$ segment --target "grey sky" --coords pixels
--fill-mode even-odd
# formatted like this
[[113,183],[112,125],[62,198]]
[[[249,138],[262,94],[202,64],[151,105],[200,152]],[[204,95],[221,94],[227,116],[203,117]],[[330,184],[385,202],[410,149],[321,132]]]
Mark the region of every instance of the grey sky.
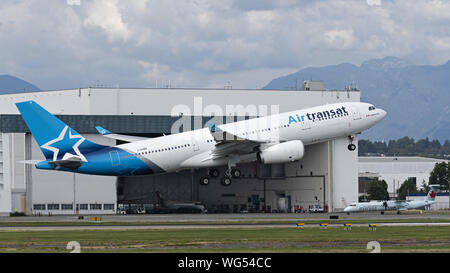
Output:
[[290,73],[307,66],[317,66],[347,62],[359,65],[364,60],[389,56],[397,56],[418,64],[441,64],[450,59],[450,1],[430,0],[344,0],[297,1],[293,0],[268,1],[230,0],[213,1],[201,0],[138,0],[132,1],[108,0],[1,0],[0,7],[0,74],[10,74],[27,80],[43,89],[67,88],[103,84],[125,86],[153,87],[170,84],[175,87],[222,87],[230,82],[234,88],[261,88],[274,78]]

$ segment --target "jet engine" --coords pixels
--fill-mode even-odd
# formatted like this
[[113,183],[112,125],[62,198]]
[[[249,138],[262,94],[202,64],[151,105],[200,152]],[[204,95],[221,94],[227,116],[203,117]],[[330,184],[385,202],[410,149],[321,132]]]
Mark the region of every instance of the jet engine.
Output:
[[298,160],[302,158],[304,154],[304,146],[301,140],[294,140],[293,141],[283,142],[285,143],[276,144],[264,149],[257,153],[258,161],[264,164],[282,163],[293,162]]

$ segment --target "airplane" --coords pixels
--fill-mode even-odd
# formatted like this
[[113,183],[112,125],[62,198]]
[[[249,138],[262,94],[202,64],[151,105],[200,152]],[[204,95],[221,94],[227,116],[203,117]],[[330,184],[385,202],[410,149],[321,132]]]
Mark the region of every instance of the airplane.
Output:
[[423,201],[417,200],[398,200],[376,201],[353,203],[346,207],[343,211],[350,215],[350,212],[359,212],[376,211],[380,211],[384,215],[384,211],[395,210],[400,214],[400,211],[407,210],[416,209],[420,209],[429,208],[435,201],[435,197],[440,185],[439,184],[435,185],[430,185],[430,190],[427,194]]
[[208,175],[200,179],[200,185],[208,185],[211,178],[219,178],[218,166],[229,166],[220,180],[223,186],[229,186],[233,178],[238,178],[242,174],[236,164],[258,161],[264,164],[295,162],[304,156],[304,146],[339,138],[348,137],[348,150],[353,151],[357,148],[353,143],[356,135],[380,122],[386,115],[385,111],[368,103],[350,102],[330,104],[262,117],[249,119],[221,125],[210,123],[204,128],[152,138],[115,134],[99,126],[95,127],[101,136],[127,142],[116,146],[105,146],[90,141],[36,103],[32,100],[16,103],[16,106],[45,157],[43,161],[29,161],[23,163],[34,164],[37,169],[63,171],[94,175],[119,176],[152,175],[190,169],[208,168]]

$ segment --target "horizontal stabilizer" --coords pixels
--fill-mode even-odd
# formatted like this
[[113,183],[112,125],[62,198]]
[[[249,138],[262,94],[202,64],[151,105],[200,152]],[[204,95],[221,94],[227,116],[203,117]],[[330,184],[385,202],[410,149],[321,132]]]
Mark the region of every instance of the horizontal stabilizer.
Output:
[[27,164],[34,165],[42,161],[40,160],[23,160],[21,161],[17,161],[17,163]]
[[49,161],[48,163],[57,167],[57,168],[60,167],[71,169],[75,169],[79,168],[82,164],[82,162],[80,158],[74,157],[72,158],[66,159],[53,161]]

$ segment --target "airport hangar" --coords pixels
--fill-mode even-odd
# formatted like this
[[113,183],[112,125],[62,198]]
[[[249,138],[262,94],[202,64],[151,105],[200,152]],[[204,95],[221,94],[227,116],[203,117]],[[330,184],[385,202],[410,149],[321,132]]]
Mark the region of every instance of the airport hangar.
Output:
[[[233,179],[231,186],[222,186],[218,178],[212,179],[208,186],[199,185],[200,177],[207,175],[208,169],[189,170],[155,176],[123,177],[97,176],[35,169],[33,165],[23,164],[22,160],[44,160],[43,155],[18,112],[14,103],[29,100],[34,100],[88,139],[101,144],[110,145],[120,144],[115,140],[103,137],[97,133],[95,126],[99,125],[115,133],[154,137],[170,133],[172,125],[183,117],[202,125],[206,124],[215,113],[208,113],[208,105],[216,105],[225,110],[227,106],[266,106],[270,115],[270,105],[279,106],[278,111],[283,112],[336,102],[360,102],[360,93],[357,89],[337,90],[326,90],[319,84],[305,85],[307,90],[263,90],[213,89],[151,88],[140,89],[108,88],[87,88],[0,95],[0,213],[7,215],[11,212],[23,212],[27,214],[111,214],[116,212],[120,203],[155,204],[162,196],[164,203],[201,201],[210,212],[238,212],[242,211],[291,212],[300,207],[306,209],[311,205],[319,205],[331,212],[342,210],[347,204],[358,201],[358,161],[357,150],[351,152],[346,148],[349,143],[347,138],[306,146],[304,158],[297,162],[282,164],[264,165],[257,162],[238,166],[242,172],[240,179]],[[185,105],[194,112],[173,115],[172,111],[176,105]],[[235,117],[236,113],[228,113],[228,117],[237,120],[250,117]],[[194,111],[200,102],[200,112]],[[226,167],[221,167],[219,172],[224,173]],[[222,114],[221,120],[225,121],[226,114]]]

